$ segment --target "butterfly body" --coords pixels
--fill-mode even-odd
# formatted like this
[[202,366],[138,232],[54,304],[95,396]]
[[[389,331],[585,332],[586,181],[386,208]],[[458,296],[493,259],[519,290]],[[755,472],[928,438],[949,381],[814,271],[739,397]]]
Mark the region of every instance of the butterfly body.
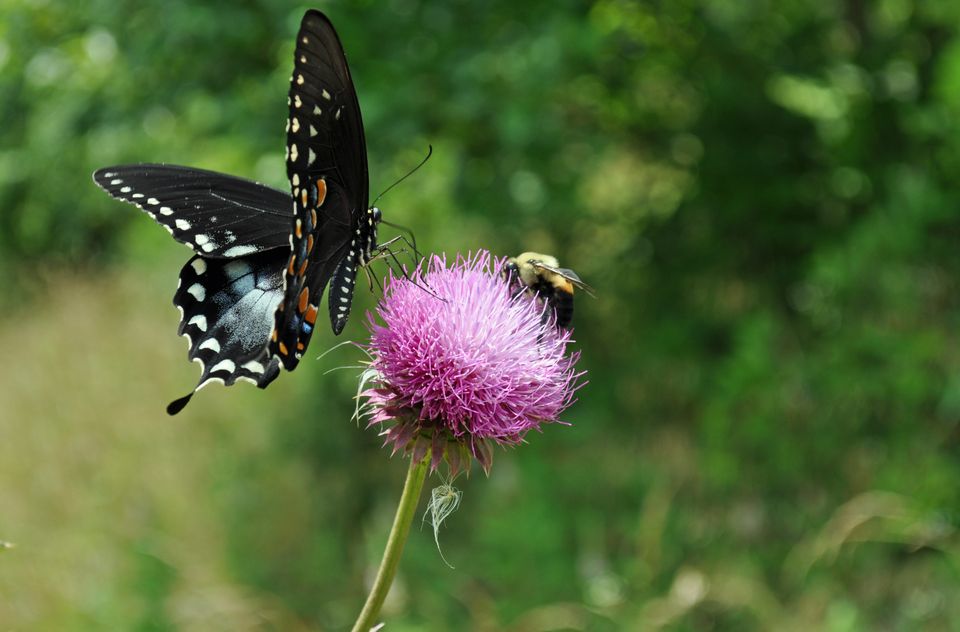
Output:
[[182,314],[178,333],[189,338],[189,358],[202,364],[201,378],[193,392],[171,403],[167,412],[178,413],[198,389],[215,380],[228,385],[245,380],[264,388],[278,376],[280,367],[293,371],[301,359],[315,328],[321,297],[328,286],[330,328],[339,335],[348,319],[358,268],[368,264],[376,251],[380,210],[368,207],[368,177],[365,140],[359,104],[342,47],[330,20],[313,9],[304,15],[297,37],[289,95],[285,155],[290,192],[284,192],[241,178],[195,168],[161,164],[121,165],[95,171],[94,181],[112,196],[138,206],[196,253],[181,271],[174,303]]

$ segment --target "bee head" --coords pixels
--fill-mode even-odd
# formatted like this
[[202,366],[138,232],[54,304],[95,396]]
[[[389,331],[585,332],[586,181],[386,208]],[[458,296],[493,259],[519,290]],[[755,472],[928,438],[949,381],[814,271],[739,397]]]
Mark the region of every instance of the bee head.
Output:
[[504,278],[510,285],[514,285],[520,282],[520,267],[516,258],[512,257],[507,260],[507,261],[503,269],[502,274]]

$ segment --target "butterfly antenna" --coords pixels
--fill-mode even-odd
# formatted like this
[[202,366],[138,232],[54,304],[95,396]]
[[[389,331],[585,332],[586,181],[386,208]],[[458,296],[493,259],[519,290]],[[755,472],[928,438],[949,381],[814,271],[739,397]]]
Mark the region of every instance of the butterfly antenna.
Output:
[[375,206],[378,200],[389,191],[418,170],[427,162],[432,155],[432,145],[428,145],[428,153],[419,164],[406,174],[393,183],[377,196],[371,205],[371,207]]

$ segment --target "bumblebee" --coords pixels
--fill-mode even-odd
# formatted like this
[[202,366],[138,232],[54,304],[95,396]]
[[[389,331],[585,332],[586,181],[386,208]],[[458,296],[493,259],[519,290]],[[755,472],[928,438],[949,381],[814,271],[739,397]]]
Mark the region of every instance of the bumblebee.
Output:
[[593,290],[579,278],[577,274],[569,269],[560,268],[557,259],[553,256],[532,252],[526,252],[514,257],[509,258],[504,269],[504,274],[509,283],[543,299],[555,313],[557,326],[561,328],[570,328],[574,309],[573,304],[574,287],[581,289],[593,296]]

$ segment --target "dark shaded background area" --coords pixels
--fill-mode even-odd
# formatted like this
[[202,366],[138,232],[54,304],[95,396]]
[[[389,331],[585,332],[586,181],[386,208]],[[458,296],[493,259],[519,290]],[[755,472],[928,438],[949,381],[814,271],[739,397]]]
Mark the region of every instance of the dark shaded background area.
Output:
[[[492,476],[458,480],[464,501],[439,534],[447,569],[428,529],[413,533],[386,615],[390,630],[761,630],[955,629],[960,616],[960,356],[956,331],[960,325],[960,186],[960,2],[661,1],[393,2],[323,3],[345,43],[363,108],[374,195],[417,163],[432,142],[431,162],[379,203],[390,220],[412,227],[426,251],[452,253],[485,248],[506,256],[528,248],[554,253],[598,290],[598,299],[577,298],[576,335],[590,382],[565,420],[517,450],[497,452]],[[280,378],[269,390],[210,387],[179,418],[166,418],[162,407],[195,383],[169,302],[187,252],[137,210],[108,199],[89,179],[96,166],[159,160],[221,170],[284,187],[283,126],[294,33],[305,6],[286,3],[68,2],[6,2],[0,9],[0,372],[0,538],[18,546],[0,553],[0,625],[17,630],[330,630],[346,628],[356,614],[388,529],[405,466],[351,421],[360,354],[347,346]],[[363,291],[343,339],[364,339],[363,312],[376,298]],[[321,330],[310,348],[318,355],[341,340]]]

